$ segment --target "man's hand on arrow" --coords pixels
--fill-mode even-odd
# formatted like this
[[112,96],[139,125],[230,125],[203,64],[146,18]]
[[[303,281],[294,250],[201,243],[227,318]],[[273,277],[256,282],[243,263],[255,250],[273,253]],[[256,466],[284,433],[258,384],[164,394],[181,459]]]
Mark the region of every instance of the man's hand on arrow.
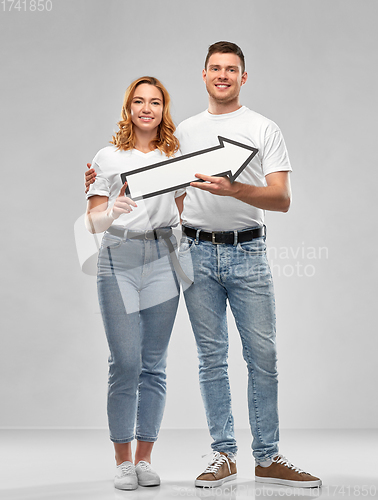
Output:
[[196,177],[203,180],[205,182],[194,182],[190,183],[190,186],[195,187],[202,190],[207,191],[213,194],[221,196],[235,196],[237,188],[238,182],[231,183],[227,176],[221,177],[209,176],[202,174],[195,174],[195,178]]
[[265,176],[266,180],[267,186],[255,186],[235,181],[231,183],[228,177],[218,177],[208,176],[201,174],[194,174],[198,178],[206,182],[191,182],[191,186],[204,190],[216,195],[233,197],[243,202],[264,210],[278,211],[287,212],[290,206],[291,200],[291,192],[289,172],[285,171],[271,173]]
[[90,163],[87,163],[88,170],[85,173],[85,193],[87,193],[91,184],[95,182],[96,177],[96,173],[94,169],[92,168]]

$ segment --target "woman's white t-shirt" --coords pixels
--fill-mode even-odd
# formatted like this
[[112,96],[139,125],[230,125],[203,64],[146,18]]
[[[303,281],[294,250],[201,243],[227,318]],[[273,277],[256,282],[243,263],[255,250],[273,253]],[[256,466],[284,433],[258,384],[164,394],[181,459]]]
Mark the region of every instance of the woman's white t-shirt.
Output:
[[[109,198],[107,206],[112,206],[119,195],[122,185],[121,174],[169,159],[157,149],[147,153],[143,153],[135,149],[126,151],[118,150],[113,144],[100,150],[95,156],[92,162],[92,167],[97,173],[95,182],[91,185],[87,194],[87,199],[95,195],[105,196]],[[179,215],[174,199],[185,192],[185,190],[179,190],[152,197],[145,200],[140,200],[136,202],[138,206],[133,208],[132,212],[128,214],[123,214],[117,219],[112,222],[113,227],[144,231],[164,227],[176,227],[179,223]]]

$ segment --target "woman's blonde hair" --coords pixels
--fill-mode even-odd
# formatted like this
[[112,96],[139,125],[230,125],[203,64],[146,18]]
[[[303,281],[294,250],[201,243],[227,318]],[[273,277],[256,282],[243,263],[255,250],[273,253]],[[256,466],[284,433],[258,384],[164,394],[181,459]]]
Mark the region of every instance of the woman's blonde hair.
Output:
[[131,119],[131,104],[135,90],[139,85],[144,84],[153,85],[161,91],[163,98],[163,110],[161,123],[158,126],[156,138],[150,144],[154,149],[158,149],[168,156],[173,156],[175,152],[179,149],[179,142],[174,135],[175,127],[170,112],[170,96],[166,89],[159,80],[153,77],[146,76],[138,79],[131,83],[125,93],[121,116],[121,120],[118,122],[119,130],[112,138],[111,143],[121,150],[130,150],[134,148],[136,139],[135,134],[134,125]]

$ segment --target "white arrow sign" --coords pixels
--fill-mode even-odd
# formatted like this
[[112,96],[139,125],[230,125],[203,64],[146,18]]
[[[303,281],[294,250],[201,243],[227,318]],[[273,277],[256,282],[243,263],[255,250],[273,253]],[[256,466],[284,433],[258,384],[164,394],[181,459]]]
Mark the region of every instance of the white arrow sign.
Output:
[[223,176],[228,175],[232,183],[238,177],[243,170],[257,153],[259,149],[219,136],[219,146],[199,151],[127,172],[121,174],[122,184],[127,180],[128,185],[126,194],[135,200],[144,199],[182,188],[199,179],[195,178],[195,174],[199,173],[211,176]]

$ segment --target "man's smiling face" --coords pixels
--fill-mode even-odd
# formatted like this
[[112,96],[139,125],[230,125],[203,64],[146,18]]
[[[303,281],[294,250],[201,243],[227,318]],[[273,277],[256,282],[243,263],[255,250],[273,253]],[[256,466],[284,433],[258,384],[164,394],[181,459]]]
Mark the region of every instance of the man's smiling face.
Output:
[[209,59],[207,66],[203,71],[203,79],[210,97],[216,102],[220,104],[226,104],[238,99],[241,86],[247,81],[247,72],[242,74],[241,61],[238,55],[231,53],[214,53]]

